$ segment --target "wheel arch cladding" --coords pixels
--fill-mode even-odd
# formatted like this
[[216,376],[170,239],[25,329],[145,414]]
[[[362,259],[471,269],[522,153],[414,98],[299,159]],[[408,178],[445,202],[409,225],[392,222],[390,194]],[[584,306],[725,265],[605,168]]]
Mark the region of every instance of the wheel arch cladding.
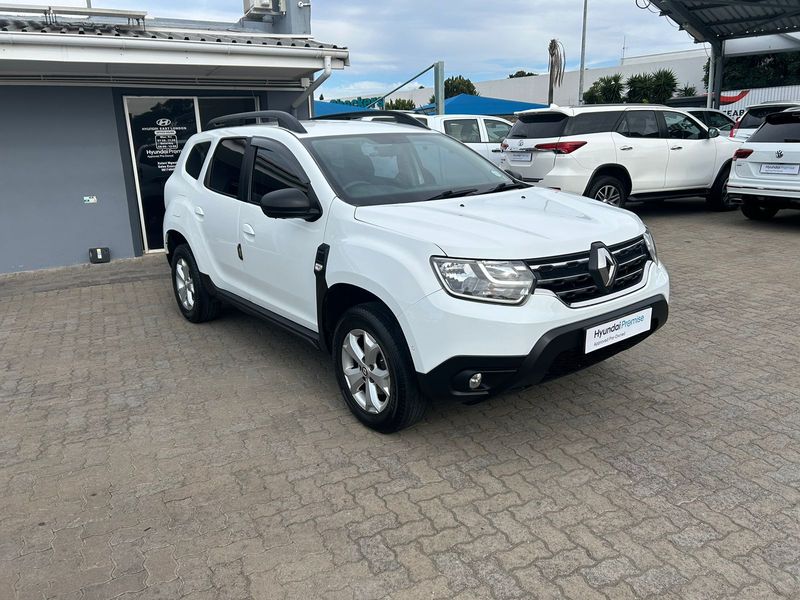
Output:
[[628,172],[624,166],[617,164],[605,164],[596,168],[589,180],[583,194],[585,196],[588,194],[590,189],[598,178],[604,176],[611,176],[620,180],[626,187],[627,194],[629,195],[632,190],[632,181]]

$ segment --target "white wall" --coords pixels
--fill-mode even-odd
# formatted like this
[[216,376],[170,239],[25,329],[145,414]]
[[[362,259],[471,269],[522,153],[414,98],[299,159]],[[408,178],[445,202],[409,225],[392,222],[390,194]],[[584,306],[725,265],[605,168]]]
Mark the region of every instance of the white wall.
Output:
[[[703,79],[703,67],[707,59],[706,53],[701,49],[686,52],[666,53],[650,56],[628,58],[621,64],[613,67],[586,69],[584,89],[589,88],[593,82],[603,76],[621,73],[624,79],[633,74],[648,73],[664,68],[671,69],[676,75],[679,87],[689,84],[695,86],[700,94],[704,92]],[[548,75],[545,73],[537,76],[474,82],[479,93],[483,96],[547,104],[548,86]],[[560,105],[578,104],[579,70],[565,72],[562,87],[555,89],[554,102]],[[423,89],[399,92],[391,95],[388,99],[401,98],[412,99],[417,106],[426,105],[433,92],[432,87]]]

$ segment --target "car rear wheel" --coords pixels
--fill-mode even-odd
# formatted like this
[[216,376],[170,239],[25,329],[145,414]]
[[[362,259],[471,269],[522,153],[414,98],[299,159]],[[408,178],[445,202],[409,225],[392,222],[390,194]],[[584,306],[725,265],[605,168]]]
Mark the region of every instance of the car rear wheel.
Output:
[[773,218],[777,213],[779,209],[777,208],[765,206],[756,202],[750,201],[745,201],[741,208],[742,213],[749,219],[759,221],[767,221]]
[[171,267],[173,288],[177,304],[184,317],[191,322],[198,323],[214,319],[219,314],[220,304],[205,287],[192,252],[187,244],[182,244],[175,249],[172,255],[172,263]]
[[592,182],[586,195],[591,198],[607,204],[623,208],[627,200],[627,188],[620,180],[613,176],[605,175],[597,178]]
[[389,310],[379,303],[369,303],[356,306],[346,311],[340,320],[333,335],[332,348],[333,365],[341,392],[351,412],[365,425],[380,432],[389,433],[408,427],[422,418],[427,404],[419,389],[413,364],[402,330]]

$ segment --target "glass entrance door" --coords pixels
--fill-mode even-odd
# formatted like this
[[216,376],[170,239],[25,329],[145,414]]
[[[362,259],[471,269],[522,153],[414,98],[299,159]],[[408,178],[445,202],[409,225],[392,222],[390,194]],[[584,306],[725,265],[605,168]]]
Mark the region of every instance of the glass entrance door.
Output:
[[210,119],[220,115],[256,110],[256,98],[144,97],[125,97],[124,101],[139,204],[145,252],[163,250],[164,185],[174,169],[181,151],[189,137],[201,130]]

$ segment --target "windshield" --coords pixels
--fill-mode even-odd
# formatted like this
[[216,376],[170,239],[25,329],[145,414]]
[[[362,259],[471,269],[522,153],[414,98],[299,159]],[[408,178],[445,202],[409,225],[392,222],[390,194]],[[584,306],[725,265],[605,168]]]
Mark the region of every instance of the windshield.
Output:
[[382,133],[310,138],[303,141],[339,197],[350,204],[361,206],[417,202],[435,199],[488,193],[511,187],[528,187],[513,180],[494,165],[467,147],[447,136],[435,133]]
[[566,115],[559,113],[546,112],[544,113],[535,113],[520,116],[518,121],[514,124],[508,136],[510,138],[516,138],[535,139],[560,137],[564,131],[564,127],[568,119]]

